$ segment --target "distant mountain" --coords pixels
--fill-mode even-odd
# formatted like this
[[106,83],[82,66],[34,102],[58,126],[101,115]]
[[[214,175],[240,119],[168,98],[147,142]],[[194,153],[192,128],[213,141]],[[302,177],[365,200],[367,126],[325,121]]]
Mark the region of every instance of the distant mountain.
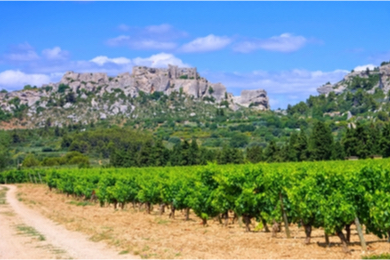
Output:
[[201,77],[195,68],[181,68],[169,65],[167,69],[153,68],[136,66],[131,73],[124,73],[112,78],[103,73],[84,73],[66,72],[59,83],[51,83],[38,88],[28,85],[22,90],[8,93],[4,91],[0,92],[0,121],[13,121],[21,127],[28,128],[41,127],[48,124],[52,126],[62,126],[72,123],[79,123],[86,124],[100,120],[108,120],[113,119],[121,121],[125,121],[149,117],[163,120],[169,115],[175,114],[179,117],[208,117],[205,108],[225,107],[235,111],[241,108],[249,107],[259,110],[269,110],[270,106],[266,91],[262,90],[244,90],[241,96],[235,98],[231,93],[227,93],[226,87],[220,83],[211,83],[206,79]]
[[293,106],[288,105],[287,112],[290,115],[294,115],[311,117],[323,120],[330,117],[337,123],[345,121],[367,120],[374,121],[380,120],[383,121],[389,121],[390,103],[390,62],[384,62],[379,66],[372,70],[354,71],[348,74],[340,81],[335,84],[328,83],[318,88],[319,96],[310,96],[305,102],[301,102]]
[[330,92],[334,92],[338,95],[347,91],[354,92],[360,89],[365,91],[370,94],[374,94],[377,88],[378,89],[382,90],[385,94],[387,96],[390,89],[390,63],[383,62],[381,66],[377,67],[373,70],[368,69],[364,71],[353,71],[345,76],[344,79],[337,83],[332,85],[333,84],[328,83],[322,86],[317,89],[320,94],[329,94]]

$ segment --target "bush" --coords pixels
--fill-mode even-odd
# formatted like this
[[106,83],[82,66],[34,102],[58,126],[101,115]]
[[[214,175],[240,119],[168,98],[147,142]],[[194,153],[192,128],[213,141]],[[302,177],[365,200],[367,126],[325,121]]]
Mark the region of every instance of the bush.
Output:
[[390,259],[390,254],[388,253],[383,253],[379,255],[373,255],[363,256],[362,259]]
[[28,154],[25,158],[22,163],[23,167],[32,167],[39,166],[40,163],[39,160],[37,160],[33,154]]
[[42,162],[42,166],[57,166],[61,165],[60,160],[60,158],[54,157],[47,157],[45,158],[44,158]]
[[67,90],[65,89],[69,89],[69,86],[61,83],[58,88],[58,92],[61,93],[63,93]]
[[169,142],[175,144],[180,144],[181,143],[181,139],[178,137],[173,136],[169,138],[168,141]]
[[68,164],[72,164],[70,165],[76,164],[80,164],[78,165],[82,164],[89,165],[89,161],[88,157],[81,155],[82,156],[77,156],[73,157],[69,162],[68,160]]

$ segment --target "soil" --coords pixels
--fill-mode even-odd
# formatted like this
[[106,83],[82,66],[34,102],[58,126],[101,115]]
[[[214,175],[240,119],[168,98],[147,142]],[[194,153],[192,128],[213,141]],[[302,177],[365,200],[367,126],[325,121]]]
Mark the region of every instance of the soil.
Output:
[[295,225],[290,225],[291,238],[287,239],[282,224],[282,231],[274,238],[271,233],[267,233],[262,230],[255,231],[258,224],[252,218],[251,232],[246,232],[244,224],[237,222],[226,227],[217,220],[209,220],[206,228],[201,223],[201,219],[191,212],[189,221],[185,220],[184,212],[176,211],[176,219],[169,218],[169,209],[161,216],[159,212],[159,207],[155,205],[151,214],[146,214],[144,209],[134,209],[132,205],[126,205],[124,210],[119,209],[115,210],[112,205],[101,208],[97,203],[88,202],[49,190],[46,185],[28,184],[18,185],[18,198],[28,207],[61,225],[68,230],[83,232],[90,240],[104,242],[123,254],[113,258],[124,256],[128,257],[132,254],[138,255],[142,258],[169,258],[183,259],[207,258],[220,259],[245,258],[250,259],[269,258],[274,259],[278,258],[291,259],[303,258],[308,259],[360,259],[363,255],[386,253],[390,252],[390,244],[384,239],[380,239],[373,235],[364,235],[368,246],[367,252],[362,251],[355,226],[351,226],[351,243],[349,244],[350,254],[344,253],[340,240],[337,236],[329,236],[330,246],[325,243],[324,231],[319,229],[313,229],[311,243],[306,246],[304,229]]
[[[68,230],[43,216],[35,210],[31,209],[21,202],[23,199],[17,197],[17,187],[12,185],[4,185],[0,187],[0,228],[1,232],[0,247],[0,259],[42,259],[53,258],[58,259],[63,258],[67,259],[71,258],[82,259],[103,259],[126,258],[135,258],[130,255],[119,255],[118,252],[107,247],[106,243],[98,243],[90,241],[85,234]],[[34,203],[32,200],[28,203]]]

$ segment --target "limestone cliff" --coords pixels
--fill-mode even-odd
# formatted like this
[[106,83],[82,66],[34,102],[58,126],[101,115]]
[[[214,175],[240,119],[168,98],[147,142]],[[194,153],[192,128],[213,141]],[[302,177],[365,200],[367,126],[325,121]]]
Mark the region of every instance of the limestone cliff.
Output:
[[354,71],[348,74],[340,81],[334,84],[328,83],[316,89],[319,93],[327,95],[331,92],[338,94],[342,93],[348,90],[353,90],[361,88],[371,94],[375,92],[375,89],[379,88],[387,95],[390,89],[390,64],[384,62],[383,65],[374,69],[375,70]]
[[110,78],[106,73],[86,73],[66,72],[58,83],[50,83],[39,88],[16,91],[8,93],[0,93],[0,111],[12,113],[23,106],[27,107],[27,118],[33,121],[44,120],[51,115],[58,115],[55,124],[59,124],[60,118],[65,116],[68,121],[87,123],[90,118],[101,119],[120,114],[126,117],[137,117],[133,114],[135,107],[134,98],[140,97],[141,93],[152,94],[156,92],[160,92],[168,96],[173,95],[183,95],[192,99],[219,106],[223,105],[236,110],[241,106],[252,107],[262,110],[269,110],[269,104],[267,94],[264,90],[243,91],[240,97],[235,97],[227,91],[225,86],[220,83],[212,83],[198,74],[196,68],[181,68],[169,65],[168,68],[133,67],[132,73],[127,72]]

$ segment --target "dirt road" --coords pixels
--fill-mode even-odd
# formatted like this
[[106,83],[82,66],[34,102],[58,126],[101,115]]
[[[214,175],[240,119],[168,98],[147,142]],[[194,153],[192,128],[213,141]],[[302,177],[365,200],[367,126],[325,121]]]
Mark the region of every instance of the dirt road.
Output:
[[86,236],[78,232],[70,231],[48,219],[21,203],[16,197],[17,188],[12,185],[2,185],[0,188],[0,259],[10,259],[15,258],[19,259],[62,258],[91,259],[121,259],[138,258],[128,254],[122,255],[109,248],[103,243],[90,242]]

